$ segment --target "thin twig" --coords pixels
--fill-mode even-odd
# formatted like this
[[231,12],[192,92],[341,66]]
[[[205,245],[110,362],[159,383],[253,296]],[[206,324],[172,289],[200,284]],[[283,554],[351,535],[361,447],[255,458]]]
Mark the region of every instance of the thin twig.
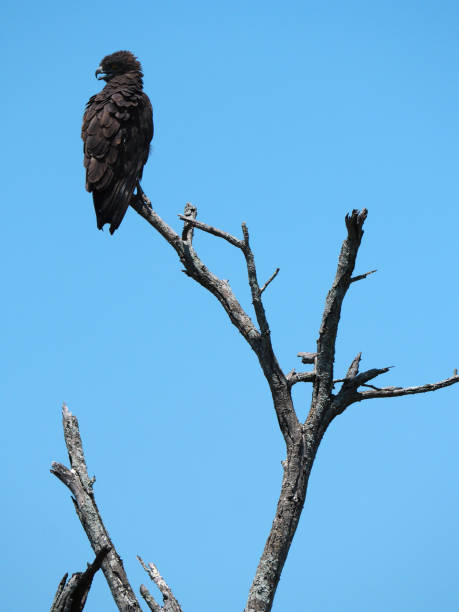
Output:
[[429,383],[424,385],[404,388],[402,387],[391,387],[383,388],[376,390],[357,392],[355,401],[359,401],[367,399],[390,397],[397,397],[407,395],[430,392],[453,385],[454,384],[459,383],[459,378],[458,374],[441,381],[434,383]]
[[376,386],[364,383],[364,384],[361,385],[361,386],[374,389],[375,390],[381,390],[381,388],[380,387],[376,387]]
[[213,235],[221,238],[225,240],[234,246],[241,249],[243,248],[243,242],[230,234],[226,232],[202,222],[198,221],[195,219],[188,219],[184,214],[179,214],[178,217],[182,220],[188,223],[196,228]]
[[276,269],[272,276],[268,279],[260,290],[260,295],[262,294],[269,285],[275,278],[278,274],[280,270],[280,268],[276,268]]
[[402,387],[392,386],[381,388],[382,387],[377,387],[373,385],[367,384],[363,384],[360,386],[370,388],[376,390],[389,390],[402,389]]
[[359,275],[351,278],[350,283],[352,283],[366,278],[370,275],[378,271],[375,269],[363,274]]

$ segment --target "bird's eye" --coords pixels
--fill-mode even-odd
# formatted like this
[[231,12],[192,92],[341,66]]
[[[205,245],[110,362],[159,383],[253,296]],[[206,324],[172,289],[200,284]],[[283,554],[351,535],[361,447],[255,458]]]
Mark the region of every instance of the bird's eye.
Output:
[[116,63],[111,65],[111,70],[114,71],[118,69],[119,68],[119,64]]

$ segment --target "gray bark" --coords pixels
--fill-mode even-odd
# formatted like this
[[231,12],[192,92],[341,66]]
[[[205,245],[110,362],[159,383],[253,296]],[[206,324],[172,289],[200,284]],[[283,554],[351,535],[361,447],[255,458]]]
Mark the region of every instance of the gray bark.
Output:
[[[286,376],[278,362],[272,346],[269,326],[261,295],[277,276],[279,269],[260,287],[247,227],[242,223],[242,238],[238,238],[224,231],[196,220],[197,208],[187,203],[184,215],[178,215],[184,223],[181,237],[153,210],[147,196],[140,190],[130,205],[175,249],[186,274],[212,293],[221,304],[231,321],[255,353],[270,389],[280,429],[286,445],[286,459],[282,462],[284,470],[280,494],[273,522],[249,592],[245,612],[270,612],[276,590],[304,505],[309,477],[320,442],[331,421],[353,403],[379,397],[391,397],[433,391],[459,382],[457,371],[445,380],[416,387],[376,387],[368,382],[388,371],[389,367],[375,368],[359,373],[361,353],[352,361],[344,378],[334,379],[335,348],[342,303],[351,284],[365,279],[376,270],[352,277],[367,215],[367,210],[354,211],[345,218],[347,233],[338,260],[336,275],[326,299],[315,353],[303,352],[298,354],[304,364],[314,364],[314,370],[307,372],[290,371]],[[92,482],[88,477],[76,418],[64,409],[64,429],[72,470],[54,463],[52,472],[66,484],[72,492],[77,513],[96,553],[106,546],[110,549],[101,565],[119,610],[141,610],[127,579],[121,560],[113,547],[95,504]],[[228,282],[217,277],[202,262],[192,244],[194,229],[201,230],[224,240],[242,252],[245,262],[256,322],[246,313],[234,294]],[[140,562],[162,593],[164,606],[158,605],[143,584],[140,591],[151,611],[181,612],[180,606],[154,564],[145,565],[139,557]],[[312,398],[309,413],[304,423],[299,421],[292,400],[291,389],[297,383],[312,383]],[[336,394],[334,386],[343,383]]]
[[62,412],[63,418],[64,436],[69,456],[71,469],[57,462],[52,463],[51,472],[69,488],[73,495],[72,499],[77,514],[94,551],[98,555],[101,550],[108,549],[101,566],[115,602],[120,612],[140,612],[141,609],[127,578],[122,561],[115,548],[104,525],[97,506],[93,490],[94,479],[89,479],[77,419],[64,404]]
[[84,608],[94,575],[100,568],[103,560],[108,552],[109,548],[103,548],[96,557],[93,563],[89,564],[87,568],[84,572],[75,572],[67,582],[68,574],[65,574],[60,582],[54,599],[51,608],[51,612],[81,612]]

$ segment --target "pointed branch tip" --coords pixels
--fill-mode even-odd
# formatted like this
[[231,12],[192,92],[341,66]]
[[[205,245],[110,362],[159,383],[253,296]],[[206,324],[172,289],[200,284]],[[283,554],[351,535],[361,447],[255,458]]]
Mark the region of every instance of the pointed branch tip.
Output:
[[273,274],[263,286],[260,290],[260,295],[262,294],[269,285],[276,277],[278,274],[280,270],[280,268],[276,268],[275,272]]
[[297,357],[301,358],[303,364],[312,364],[314,363],[317,356],[317,353],[305,352],[298,352]]
[[366,273],[353,277],[350,279],[350,283],[356,282],[357,281],[362,280],[366,278],[370,275],[377,272],[377,268]]

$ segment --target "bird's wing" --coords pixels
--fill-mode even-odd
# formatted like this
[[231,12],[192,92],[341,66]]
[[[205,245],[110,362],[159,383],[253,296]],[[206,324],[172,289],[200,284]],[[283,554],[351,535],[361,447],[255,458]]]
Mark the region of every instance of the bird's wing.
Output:
[[102,93],[92,97],[88,103],[83,119],[82,136],[84,143],[84,165],[86,169],[86,190],[91,191],[102,191],[108,188],[113,181],[116,170],[120,163],[120,158],[123,147],[123,135],[120,121],[115,116],[119,112],[117,105],[110,98],[102,97]]
[[[124,89],[119,87],[113,92],[104,90],[89,100],[83,119],[82,136],[84,143],[84,164],[86,168],[86,187],[88,191],[104,191],[119,178],[135,175],[137,180],[148,157],[149,143],[153,133],[153,127],[151,115],[151,107],[147,95],[137,91],[127,85]],[[148,102],[149,108],[145,106],[145,98]]]
[[109,84],[98,94],[89,100],[83,120],[82,135],[84,142],[84,164],[86,168],[86,187],[93,195],[98,227],[102,228],[105,223],[111,223],[110,230],[112,234],[120,224],[129,205],[137,182],[142,176],[143,167],[148,158],[150,141],[153,133],[152,112],[148,98],[139,88],[128,81],[124,83],[119,81],[114,86]]

